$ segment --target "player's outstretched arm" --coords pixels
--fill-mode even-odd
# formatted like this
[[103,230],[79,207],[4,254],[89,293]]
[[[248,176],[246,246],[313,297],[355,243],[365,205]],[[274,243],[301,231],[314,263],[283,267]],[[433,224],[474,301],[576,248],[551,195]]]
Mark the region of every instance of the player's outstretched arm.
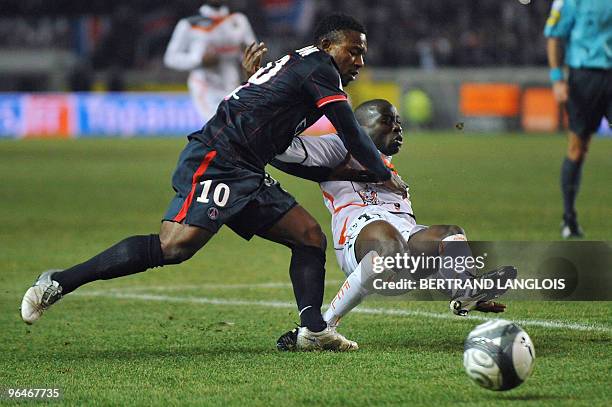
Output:
[[330,103],[322,107],[323,112],[337,130],[339,136],[347,150],[366,168],[376,175],[379,181],[388,181],[391,177],[391,172],[386,166],[382,160],[380,154],[372,141],[358,123],[348,102],[342,101]]
[[173,33],[170,41],[164,55],[164,63],[167,67],[178,70],[191,70],[196,68],[202,63],[202,51],[195,47],[190,47],[191,39],[189,32],[191,27],[188,21],[183,19],[179,21]]
[[332,170],[332,168],[307,166],[301,164],[285,162],[275,158],[269,163],[274,167],[286,173],[296,177],[312,181],[318,183],[328,181]]
[[345,159],[332,170],[328,176],[327,181],[343,181],[366,182],[377,182],[378,180],[374,173],[368,170],[361,170],[353,168],[351,165],[352,156],[348,152]]
[[407,196],[407,185],[398,174],[389,170],[382,160],[380,153],[371,139],[361,127],[358,123],[348,102],[342,101],[330,103],[322,107],[324,113],[335,127],[340,138],[348,151],[382,183],[384,187],[405,197]]
[[551,7],[550,14],[544,29],[544,34],[547,39],[547,56],[550,69],[550,77],[552,84],[554,96],[558,102],[565,103],[568,98],[568,88],[567,83],[563,76],[563,55],[566,41],[570,38],[573,29],[575,25],[576,9],[576,1],[553,1]]
[[286,162],[278,158],[273,159],[270,164],[274,167],[288,174],[301,178],[319,183],[329,181],[342,181],[365,182],[377,182],[376,176],[368,170],[361,170],[353,168],[348,164],[351,158],[350,154],[347,154],[346,159],[333,168],[322,166],[310,166],[299,163],[290,162]]
[[293,139],[292,143],[285,152],[276,156],[271,165],[280,170],[294,176],[316,182],[335,181],[374,182],[378,180],[370,171],[355,168],[349,164],[352,157],[347,151],[339,137],[335,133],[321,136],[298,136]]
[[553,37],[549,37],[547,40],[547,55],[550,71],[553,93],[557,102],[562,103],[567,102],[568,96],[568,85],[566,80],[564,79],[562,70],[563,66],[564,42],[563,38]]

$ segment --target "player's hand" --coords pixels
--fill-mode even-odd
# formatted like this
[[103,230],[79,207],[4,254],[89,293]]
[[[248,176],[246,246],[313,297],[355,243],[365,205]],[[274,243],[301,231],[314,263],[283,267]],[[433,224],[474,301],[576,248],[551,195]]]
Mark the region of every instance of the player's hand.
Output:
[[475,310],[485,313],[500,313],[505,311],[506,307],[504,304],[491,301],[479,301],[474,309]]
[[347,154],[344,160],[338,165],[333,169],[329,177],[329,181],[343,181],[366,182],[377,182],[378,180],[375,174],[367,170],[361,170],[353,168],[349,166],[352,156],[349,154]]
[[402,198],[406,198],[408,194],[408,186],[397,173],[393,172],[390,179],[382,183],[383,187],[395,193],[401,194]]
[[555,98],[559,103],[563,103],[567,102],[568,98],[568,86],[567,82],[563,80],[564,81],[559,81],[553,82],[552,90]]
[[203,67],[208,68],[214,67],[218,65],[220,60],[219,56],[217,54],[213,53],[205,53],[202,58],[201,62]]
[[258,43],[254,42],[246,48],[243,57],[242,62],[242,66],[248,78],[249,77],[256,73],[260,68],[263,57],[268,50],[266,46],[263,42]]

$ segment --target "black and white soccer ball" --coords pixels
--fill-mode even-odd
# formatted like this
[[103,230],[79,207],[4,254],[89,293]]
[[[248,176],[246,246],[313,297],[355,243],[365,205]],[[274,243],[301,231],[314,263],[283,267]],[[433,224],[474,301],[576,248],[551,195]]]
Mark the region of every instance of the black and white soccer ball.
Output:
[[533,370],[535,358],[535,349],[529,336],[521,327],[514,323],[506,320],[491,320],[476,327],[467,337],[464,347],[464,367],[467,374],[474,382],[483,387],[492,390],[507,390],[517,387],[529,377]]

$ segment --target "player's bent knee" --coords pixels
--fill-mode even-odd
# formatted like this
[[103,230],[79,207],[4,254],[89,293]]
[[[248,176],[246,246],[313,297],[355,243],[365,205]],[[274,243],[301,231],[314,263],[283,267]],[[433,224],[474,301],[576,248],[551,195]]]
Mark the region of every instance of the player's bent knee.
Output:
[[165,264],[178,264],[183,262],[189,259],[197,252],[197,248],[190,247],[190,246],[183,243],[174,241],[162,242],[161,246]]
[[404,253],[407,249],[407,243],[404,238],[398,230],[386,221],[375,221],[365,226],[360,232],[355,244],[355,251],[358,262],[368,253],[373,250],[383,257],[390,256],[394,256],[399,253]]
[[447,225],[446,228],[445,236],[442,238],[457,235],[465,235],[465,231],[460,227],[456,225]]
[[214,235],[214,233],[202,228],[194,226],[172,222],[164,221],[160,230],[160,242],[165,264],[177,264],[189,259]]
[[568,157],[571,161],[578,162],[584,161],[587,155],[588,149],[586,148],[573,148],[575,149],[570,149],[568,152]]
[[588,152],[589,146],[589,140],[580,138],[579,136],[572,134],[569,139],[567,155],[570,160],[576,162],[580,162],[584,160]]
[[297,242],[299,245],[306,246],[316,247],[325,250],[327,245],[326,237],[318,223],[314,222],[305,227],[301,235],[301,241]]

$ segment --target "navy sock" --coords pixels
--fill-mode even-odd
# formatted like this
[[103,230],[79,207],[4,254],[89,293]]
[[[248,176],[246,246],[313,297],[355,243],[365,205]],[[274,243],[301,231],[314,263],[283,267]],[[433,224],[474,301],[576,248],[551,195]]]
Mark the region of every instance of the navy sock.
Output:
[[566,157],[562,164],[561,173],[561,188],[563,197],[564,211],[564,220],[575,220],[576,216],[575,205],[576,197],[578,193],[580,185],[583,161],[573,161]]
[[322,331],[327,325],[323,319],[321,312],[324,290],[325,268],[325,252],[320,248],[308,246],[297,246],[292,248],[292,254],[290,266],[290,275],[293,286],[294,293],[300,313],[301,325],[314,332]]
[[164,265],[163,256],[159,235],[149,235],[133,236],[125,239],[87,261],[60,272],[54,273],[52,278],[60,284],[64,295],[89,282],[103,279],[106,280],[141,272],[151,268]]

